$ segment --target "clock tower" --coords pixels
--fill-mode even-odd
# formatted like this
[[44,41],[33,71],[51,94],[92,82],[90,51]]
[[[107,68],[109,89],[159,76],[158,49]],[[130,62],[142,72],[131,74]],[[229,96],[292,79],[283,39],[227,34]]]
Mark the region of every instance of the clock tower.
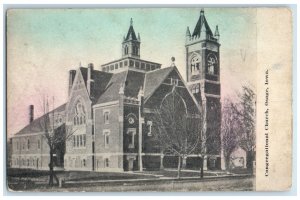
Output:
[[221,134],[220,136],[221,121],[220,86],[220,58],[219,51],[220,47],[218,26],[217,25],[214,34],[213,33],[210,28],[204,14],[203,8],[200,12],[200,16],[192,34],[191,33],[188,26],[186,33],[186,69],[187,81],[189,88],[201,106],[203,112],[204,126],[205,154],[210,155],[207,159],[207,168],[212,169],[220,169],[221,165]]

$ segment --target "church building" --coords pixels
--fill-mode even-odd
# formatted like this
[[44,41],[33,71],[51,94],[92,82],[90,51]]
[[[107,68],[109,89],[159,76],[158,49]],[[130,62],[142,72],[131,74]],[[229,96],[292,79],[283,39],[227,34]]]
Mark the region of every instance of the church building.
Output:
[[[221,169],[221,149],[220,128],[221,124],[220,87],[220,79],[219,32],[217,26],[214,33],[210,28],[202,10],[199,18],[192,34],[187,27],[185,42],[186,54],[186,82],[182,77],[174,63],[168,67],[163,67],[157,62],[140,59],[140,52],[141,36],[135,32],[131,18],[129,29],[122,42],[122,58],[101,65],[98,71],[91,62],[87,67],[80,66],[69,71],[68,96],[66,103],[50,112],[50,117],[57,128],[63,127],[74,132],[66,142],[58,147],[55,155],[56,165],[62,167],[66,170],[101,171],[129,171],[177,167],[176,155],[162,151],[162,148],[156,138],[151,116],[156,108],[160,105],[164,97],[175,88],[186,104],[188,110],[203,116],[205,123],[204,131],[206,140],[204,163],[206,169]],[[48,169],[49,159],[49,149],[43,135],[43,130],[40,124],[45,116],[34,119],[34,109],[31,104],[29,111],[30,123],[16,134],[12,139],[12,168]],[[187,167],[193,168],[199,166],[199,160],[202,159],[200,152],[196,151],[187,157]]]

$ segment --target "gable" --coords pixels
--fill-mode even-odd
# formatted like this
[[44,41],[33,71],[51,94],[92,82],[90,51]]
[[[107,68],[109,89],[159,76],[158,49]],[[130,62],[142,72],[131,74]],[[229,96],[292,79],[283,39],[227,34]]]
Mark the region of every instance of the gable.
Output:
[[87,91],[86,84],[86,80],[85,80],[83,75],[82,72],[84,68],[79,68],[76,73],[76,74],[72,87],[68,101],[67,105],[66,114],[66,121],[73,121],[74,109],[76,102],[81,101],[87,111],[88,116],[92,115],[91,114],[91,101],[89,95]]
[[168,75],[174,68],[175,67],[167,67],[169,68],[165,68],[153,71],[147,73],[145,77],[144,94],[145,101],[147,101],[147,100],[159,86],[165,79]]
[[[174,83],[175,85],[176,83],[176,91],[184,100],[187,105],[188,111],[188,112],[193,113],[199,113],[199,110],[198,105],[192,94],[190,92],[186,86],[184,81],[176,68],[173,68],[164,78],[157,86],[153,92],[145,101],[145,107],[152,109],[159,108],[157,107],[161,105],[162,100],[166,95],[172,91]],[[146,83],[151,84],[151,82]],[[155,82],[152,84],[156,84]]]

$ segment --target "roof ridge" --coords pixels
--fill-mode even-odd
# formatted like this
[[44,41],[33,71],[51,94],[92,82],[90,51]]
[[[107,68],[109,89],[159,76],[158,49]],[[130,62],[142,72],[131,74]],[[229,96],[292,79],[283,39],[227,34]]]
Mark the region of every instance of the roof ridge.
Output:
[[166,67],[153,70],[149,71],[148,71],[144,74],[149,74],[153,72],[156,72],[160,70],[163,70],[176,67],[177,66],[168,66],[170,67]]

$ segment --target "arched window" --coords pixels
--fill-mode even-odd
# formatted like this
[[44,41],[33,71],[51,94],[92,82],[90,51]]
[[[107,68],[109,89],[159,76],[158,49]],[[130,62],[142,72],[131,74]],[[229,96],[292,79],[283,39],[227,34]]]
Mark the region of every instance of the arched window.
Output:
[[199,56],[196,56],[192,57],[192,58],[190,62],[191,63],[190,70],[193,76],[194,75],[195,75],[199,73],[200,69],[200,65],[201,61]]
[[214,54],[210,54],[207,56],[208,72],[209,74],[213,74],[217,73],[215,72],[215,68],[217,65],[217,59],[215,55]]
[[128,53],[128,46],[126,44],[125,49],[125,55],[129,54]]
[[84,105],[80,102],[82,101],[78,101],[75,105],[75,112],[74,121],[74,125],[78,125],[85,124],[86,122],[86,111]]

